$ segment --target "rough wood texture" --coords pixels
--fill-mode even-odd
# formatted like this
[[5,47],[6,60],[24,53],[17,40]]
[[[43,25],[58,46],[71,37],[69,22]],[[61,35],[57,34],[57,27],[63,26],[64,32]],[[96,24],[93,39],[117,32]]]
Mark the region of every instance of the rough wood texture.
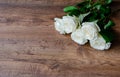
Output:
[[[36,5],[40,6],[38,5],[43,6],[52,6],[50,5],[55,6],[57,5],[58,6],[71,5],[77,2],[84,1],[82,0],[0,0],[0,4],[11,4],[24,5]],[[112,0],[115,1],[120,1],[118,0]]]
[[59,6],[68,5],[69,4],[70,5],[76,3],[74,2],[79,2],[83,0],[21,0],[23,1],[19,0],[0,0],[0,3],[4,4],[2,3],[7,4],[11,4],[24,5],[22,4],[27,5],[36,5],[40,6],[38,5],[43,6],[52,6],[50,5],[54,6],[52,5],[57,6],[55,5]]
[[[112,45],[111,49],[107,51],[99,51],[92,49],[89,45],[89,44],[82,46],[80,46],[75,43],[71,40],[69,36],[60,35],[54,28],[53,21],[54,17],[60,17],[65,14],[61,11],[63,7],[48,6],[41,6],[23,5],[25,6],[14,4],[14,5],[10,3],[8,4],[1,3],[0,6],[0,77],[120,77],[120,12],[118,12],[114,15],[113,20],[115,21],[116,25],[114,28],[117,37],[116,38]],[[114,2],[113,7],[112,5],[113,10],[117,8],[120,8],[119,2]],[[60,2],[65,1],[63,0],[51,0],[51,1]],[[37,0],[27,0],[28,1],[39,1]],[[22,2],[21,0],[12,0],[15,1],[20,1]],[[38,0],[40,1],[44,1],[45,0]],[[1,2],[5,0],[0,0]],[[70,2],[74,1],[76,0],[70,0],[72,1]]]

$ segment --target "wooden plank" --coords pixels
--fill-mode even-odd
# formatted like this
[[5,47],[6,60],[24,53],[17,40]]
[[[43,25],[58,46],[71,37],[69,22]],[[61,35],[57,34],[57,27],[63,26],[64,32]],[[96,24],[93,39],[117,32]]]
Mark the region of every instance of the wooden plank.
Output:
[[[117,37],[113,43],[111,49],[107,51],[98,51],[90,47],[89,44],[83,45],[85,46],[80,46],[73,42],[69,36],[60,35],[56,30],[55,32],[53,20],[56,17],[60,17],[65,14],[61,11],[63,7],[47,6],[30,6],[24,5],[26,6],[8,5],[0,5],[0,77],[74,77],[119,77],[120,75],[120,23],[120,12],[116,13],[113,18],[116,24],[114,28]],[[119,4],[112,7],[114,8],[115,7],[119,8]]]
[[0,0],[0,4],[10,4],[23,5],[34,5],[47,6],[45,5],[49,6],[58,5],[56,6],[70,5],[74,4],[74,3],[82,1],[83,0]]
[[[80,2],[84,0],[0,0],[0,4],[10,4],[14,5],[12,4],[17,5],[32,5],[45,6],[61,6],[72,5],[76,3],[76,2]],[[112,0],[115,2],[120,2],[120,0]]]

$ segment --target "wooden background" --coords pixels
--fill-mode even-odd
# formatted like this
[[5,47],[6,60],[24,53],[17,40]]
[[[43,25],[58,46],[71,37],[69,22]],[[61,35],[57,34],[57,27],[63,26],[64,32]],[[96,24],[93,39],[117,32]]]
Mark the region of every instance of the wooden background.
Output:
[[[116,32],[116,37],[114,41],[110,50],[104,51],[98,51],[90,47],[89,44],[82,46],[77,45],[76,43],[71,40],[69,36],[60,35],[56,30],[55,32],[53,20],[56,17],[60,17],[64,14],[62,10],[64,6],[73,4],[76,2],[82,1],[80,0],[0,0],[0,77],[120,77],[120,12],[115,13],[112,18],[115,21],[116,25],[114,28],[115,34]],[[115,10],[120,8],[120,1],[118,0],[114,0],[114,2],[112,5],[112,10]]]

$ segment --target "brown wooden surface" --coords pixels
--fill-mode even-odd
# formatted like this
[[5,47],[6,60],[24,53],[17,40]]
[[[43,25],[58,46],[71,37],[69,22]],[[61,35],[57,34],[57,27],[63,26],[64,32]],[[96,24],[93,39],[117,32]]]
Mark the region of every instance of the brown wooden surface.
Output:
[[45,6],[54,6],[58,5],[56,6],[70,5],[75,3],[78,2],[83,1],[81,0],[0,0],[0,3],[5,4],[12,4],[23,5],[21,4],[28,5],[32,5]]
[[[64,3],[64,2],[69,0],[45,0],[46,1],[50,1],[51,3],[48,7],[46,3],[44,3],[44,0],[23,0],[11,0],[0,0],[0,77],[120,77],[120,12],[117,12],[112,19],[115,21],[116,25],[114,28],[117,37],[113,43],[111,49],[107,51],[99,51],[95,50],[89,46],[89,44],[83,45],[85,46],[80,46],[75,43],[71,40],[69,36],[60,35],[54,28],[53,21],[54,17],[60,17],[65,14],[62,12],[63,7],[62,5],[68,4],[72,4],[76,0],[71,0],[70,3]],[[115,10],[116,8],[120,8],[120,3],[119,1],[114,3],[111,9]],[[40,5],[36,5],[39,4],[35,1],[41,1],[45,4]],[[54,5],[51,5],[53,1],[55,1]],[[36,2],[38,4],[32,4]],[[19,3],[23,3],[20,6]],[[60,5],[56,4],[61,4],[61,7]]]
[[[56,6],[57,5],[58,6],[71,5],[77,2],[84,1],[82,0],[0,0],[0,4],[9,4],[22,5],[22,4],[27,5],[32,5],[45,6]],[[118,1],[119,3],[120,0],[112,0],[114,1]]]

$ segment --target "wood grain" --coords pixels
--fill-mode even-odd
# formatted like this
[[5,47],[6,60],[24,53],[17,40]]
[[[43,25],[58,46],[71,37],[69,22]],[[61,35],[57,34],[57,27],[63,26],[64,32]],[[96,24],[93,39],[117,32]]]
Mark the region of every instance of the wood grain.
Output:
[[10,4],[23,5],[33,5],[37,6],[35,5],[42,6],[60,6],[67,5],[71,5],[77,2],[84,1],[82,0],[21,0],[23,1],[19,0],[0,0],[0,4]]
[[[9,0],[0,0],[1,1],[0,8],[0,77],[120,77],[120,12],[115,13],[112,18],[115,21],[116,25],[114,28],[114,30],[116,34],[116,38],[113,42],[111,49],[107,51],[98,51],[90,47],[89,44],[83,45],[85,46],[80,46],[75,43],[71,40],[69,36],[60,35],[56,30],[55,32],[53,20],[56,17],[60,17],[65,14],[62,12],[63,6],[59,6],[55,5],[58,4],[65,0],[49,0],[51,1],[55,1],[56,4],[49,6],[42,4],[45,6],[39,5],[32,6],[32,1],[37,1],[37,0],[22,0],[24,1],[23,2],[19,0],[11,0],[13,3],[16,1],[23,3],[26,1],[31,1],[29,5],[24,5],[24,6],[17,4],[13,4],[10,2],[6,3],[4,2],[11,1]],[[116,8],[120,8],[120,7],[119,3],[114,2],[113,6],[112,7],[113,11]],[[71,3],[76,0],[71,0],[70,5]],[[42,0],[38,0],[38,1],[42,1],[45,2]]]
[[[21,0],[23,1],[19,0],[0,0],[0,4],[6,4],[19,5],[30,5],[34,6],[32,5],[37,6],[35,5],[40,6],[63,6],[75,4],[76,2],[85,1],[83,0]],[[118,0],[112,0],[118,2],[120,1]]]

